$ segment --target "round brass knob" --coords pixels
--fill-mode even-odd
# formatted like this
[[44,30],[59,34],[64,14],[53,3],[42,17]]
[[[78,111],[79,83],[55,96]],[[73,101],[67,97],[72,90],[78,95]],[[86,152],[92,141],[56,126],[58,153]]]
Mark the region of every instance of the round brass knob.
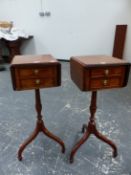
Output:
[[40,84],[40,80],[38,78],[35,82],[37,85]]
[[37,69],[35,69],[34,72],[36,74],[38,74],[39,70]]
[[109,70],[107,68],[105,71],[105,75],[108,75],[109,74]]
[[106,86],[108,82],[107,80],[104,80],[103,83],[104,86]]

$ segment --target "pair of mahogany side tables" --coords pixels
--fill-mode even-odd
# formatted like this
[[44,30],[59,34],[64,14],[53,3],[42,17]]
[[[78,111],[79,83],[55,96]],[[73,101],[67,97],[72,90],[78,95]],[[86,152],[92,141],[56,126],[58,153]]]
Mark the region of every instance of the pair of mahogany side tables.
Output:
[[[99,139],[108,144],[112,147],[113,151],[113,157],[117,157],[117,148],[115,144],[110,140],[104,136],[97,130],[95,118],[95,114],[97,107],[96,108],[97,98],[97,90],[107,89],[112,88],[118,88],[123,87],[127,85],[129,72],[130,68],[130,64],[123,60],[117,58],[106,56],[81,56],[77,57],[71,57],[70,62],[70,69],[71,77],[75,84],[79,87],[81,91],[91,91],[92,93],[91,97],[90,110],[90,118],[88,124],[84,124],[82,127],[82,131],[83,135],[82,137],[75,145],[72,149],[70,155],[70,163],[72,163],[74,159],[74,155],[83,143],[88,139],[91,134],[93,134]],[[44,121],[41,113],[42,107],[40,95],[40,88],[44,88],[55,87],[60,86],[61,82],[61,64],[54,58],[50,55],[40,55],[36,56],[15,56],[13,59],[10,67],[13,87],[14,90],[28,90],[35,89],[35,106],[37,114],[37,118],[36,127],[34,131],[29,138],[25,140],[25,141],[20,147],[18,151],[18,159],[22,161],[22,153],[28,144],[32,142],[41,131],[47,136],[55,141],[60,145],[62,149],[62,153],[66,152],[65,151],[65,146],[63,141],[48,130],[45,126]]]

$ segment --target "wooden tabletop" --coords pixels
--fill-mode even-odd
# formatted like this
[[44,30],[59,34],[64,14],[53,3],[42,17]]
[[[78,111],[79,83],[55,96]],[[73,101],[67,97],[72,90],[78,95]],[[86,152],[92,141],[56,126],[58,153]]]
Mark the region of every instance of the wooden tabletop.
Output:
[[51,64],[58,63],[58,61],[51,55],[17,55],[19,56],[15,56],[12,61],[11,64],[12,65],[21,65],[26,64],[24,65],[31,64]]
[[71,59],[75,59],[76,60],[80,63],[84,65],[82,66],[87,66],[102,65],[100,66],[104,65],[102,66],[106,65],[110,65],[123,64],[128,64],[130,63],[124,60],[119,59],[119,58],[108,56],[101,55],[97,56],[99,55],[95,55],[93,56],[75,56],[71,57]]

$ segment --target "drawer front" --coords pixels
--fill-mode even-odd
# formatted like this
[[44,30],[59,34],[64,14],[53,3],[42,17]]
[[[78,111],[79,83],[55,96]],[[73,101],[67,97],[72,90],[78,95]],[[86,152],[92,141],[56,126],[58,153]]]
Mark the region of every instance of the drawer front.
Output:
[[107,76],[105,77],[113,76],[117,76],[122,75],[122,74],[125,69],[125,67],[124,66],[121,66],[117,67],[110,67],[100,68],[96,68],[91,70],[91,77],[93,78],[98,77],[102,77],[105,76],[103,77]]
[[13,73],[12,76],[15,77],[14,82],[13,80],[14,85],[13,85],[15,90],[23,90],[43,88],[53,87],[60,86],[60,82],[61,82],[60,78],[60,73],[58,67],[54,66],[47,66],[49,67],[45,67],[39,68],[41,67],[35,68],[17,68],[13,69]]
[[56,69],[55,67],[51,67],[39,68],[35,67],[37,68],[22,68],[18,69],[19,73],[20,80],[21,79],[35,78],[39,78],[38,77],[40,78],[49,77],[54,77],[56,74]]
[[90,79],[90,85],[89,86],[90,90],[100,89],[111,88],[121,87],[122,85],[122,78],[120,77],[114,77],[106,79],[100,78],[101,79],[93,78],[95,79]]
[[108,67],[97,68],[85,69],[85,76],[84,81],[85,85],[84,83],[85,88],[83,89],[88,90],[95,90],[100,89],[115,88],[122,87],[124,83],[126,68],[125,66],[116,66],[112,67],[108,66]]
[[47,78],[43,79],[25,79],[21,80],[19,85],[21,86],[17,88],[19,89],[23,89],[21,90],[26,89],[34,89],[32,88],[36,89],[41,88],[45,88],[50,87],[58,85],[57,84],[56,80],[53,78]]

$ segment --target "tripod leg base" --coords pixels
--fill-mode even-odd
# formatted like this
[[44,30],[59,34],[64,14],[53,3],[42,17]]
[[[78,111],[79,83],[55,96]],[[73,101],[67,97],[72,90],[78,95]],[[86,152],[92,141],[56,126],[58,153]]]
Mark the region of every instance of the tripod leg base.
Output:
[[61,151],[63,152],[61,153],[65,153],[65,147],[64,143],[61,139],[50,132],[47,128],[46,129],[44,126],[42,130],[45,135],[50,138],[57,142],[57,143],[61,145],[62,149]]
[[82,144],[84,144],[85,141],[89,138],[90,134],[88,131],[89,130],[86,130],[83,136],[76,144],[73,148],[70,155],[70,163],[73,163],[74,159],[74,156],[75,154]]
[[113,143],[115,142],[113,142],[100,133],[96,128],[96,127],[95,123],[89,122],[88,127],[85,123],[82,128],[82,132],[84,133],[83,137],[79,140],[73,148],[70,155],[70,163],[73,163],[74,159],[74,156],[79,148],[80,148],[81,145],[85,143],[85,141],[89,138],[90,134],[94,134],[97,138],[111,146],[113,150],[113,157],[116,157],[118,153],[117,152],[117,148],[115,144]]
[[31,143],[37,136],[39,133],[40,132],[42,132],[47,136],[55,141],[61,145],[62,149],[62,153],[65,153],[65,147],[64,143],[61,139],[54,135],[45,128],[43,120],[41,119],[42,120],[38,120],[36,126],[35,130],[34,131],[29,138],[25,140],[25,141],[20,147],[18,151],[18,158],[21,162],[22,158],[22,154],[27,145]]
[[20,147],[18,151],[18,160],[21,161],[22,159],[22,154],[27,145],[31,143],[37,136],[39,132],[40,131],[36,128],[29,138],[28,137],[25,141]]
[[97,138],[104,142],[112,147],[113,151],[113,156],[114,158],[117,157],[118,154],[116,145],[115,145],[113,141],[110,140],[103,135],[95,128],[95,132],[94,133]]
[[97,96],[97,91],[92,91],[91,99],[90,108],[90,114],[91,114],[88,125],[84,124],[82,128],[82,133],[84,133],[83,137],[79,140],[73,148],[70,155],[70,163],[73,163],[74,156],[76,152],[80,147],[88,138],[91,135],[89,134],[93,134],[99,139],[111,146],[113,150],[113,157],[116,157],[117,155],[117,148],[115,144],[110,140],[104,136],[100,133],[98,131],[96,127],[95,118],[95,113],[97,108],[96,104]]

